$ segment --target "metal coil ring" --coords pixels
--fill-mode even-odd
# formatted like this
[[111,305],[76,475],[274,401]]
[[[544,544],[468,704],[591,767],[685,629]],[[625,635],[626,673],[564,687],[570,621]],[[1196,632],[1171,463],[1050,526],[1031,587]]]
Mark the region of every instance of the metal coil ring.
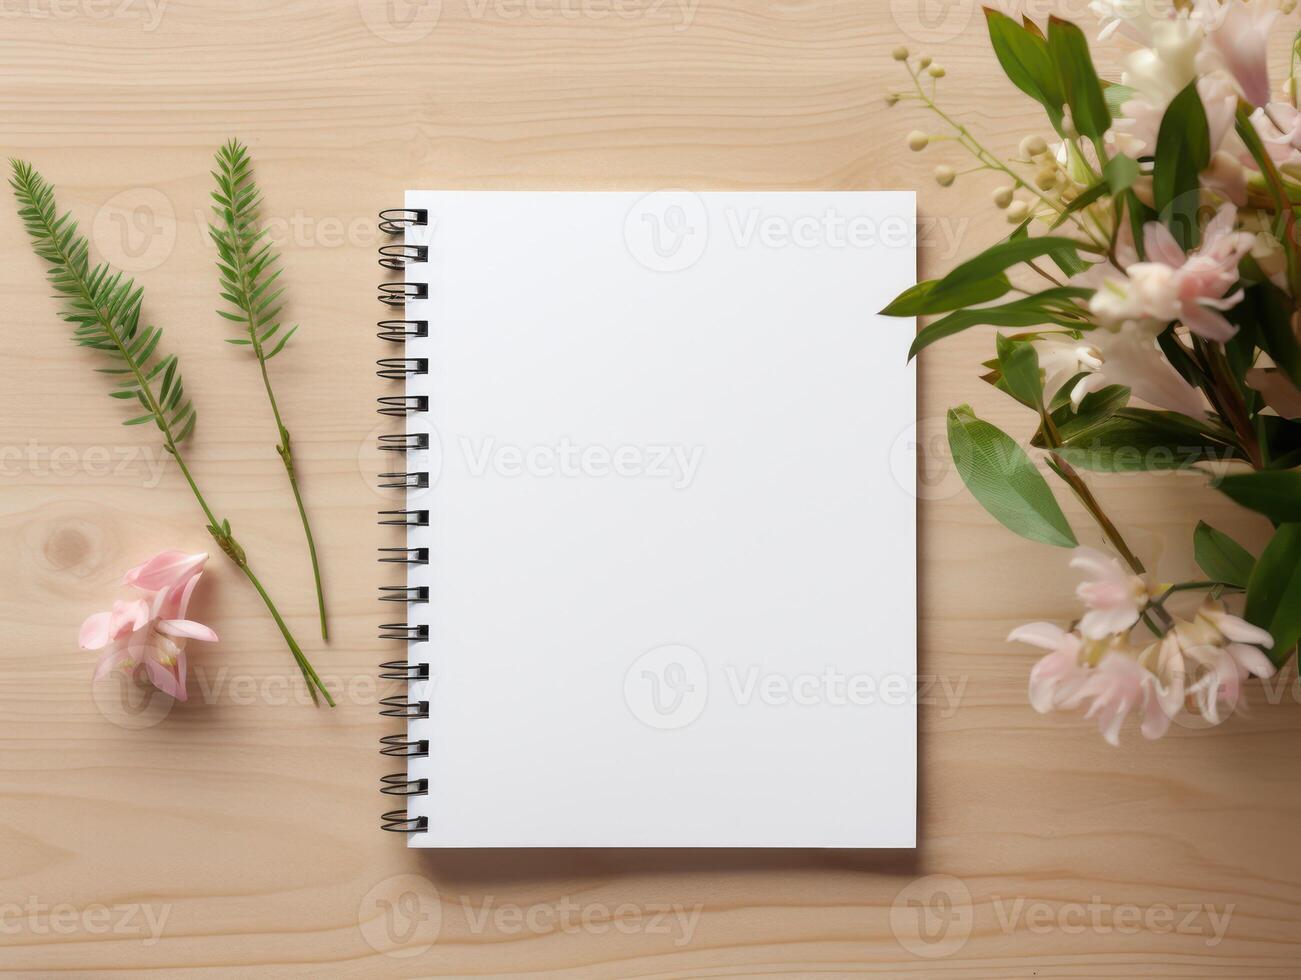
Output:
[[401,343],[408,339],[419,338],[426,338],[428,334],[428,320],[385,320],[376,322],[379,329],[377,336],[381,339],[392,342]]
[[381,257],[378,261],[381,266],[396,271],[400,271],[410,264],[425,262],[428,258],[428,246],[419,245],[384,245],[379,250]]
[[379,675],[380,679],[407,681],[419,681],[428,680],[430,676],[428,663],[413,663],[403,660],[401,661],[391,661],[380,664],[381,673]]
[[406,227],[424,226],[428,225],[428,212],[424,209],[386,209],[379,213],[379,229],[388,234],[400,234]]

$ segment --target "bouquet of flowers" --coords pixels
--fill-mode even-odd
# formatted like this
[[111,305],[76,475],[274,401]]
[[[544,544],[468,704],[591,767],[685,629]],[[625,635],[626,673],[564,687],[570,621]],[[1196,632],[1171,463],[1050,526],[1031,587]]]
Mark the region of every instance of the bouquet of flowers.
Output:
[[[1301,35],[1293,35],[1287,75],[1277,91],[1271,82],[1267,46],[1295,0],[1096,0],[1090,6],[1103,22],[1098,40],[1129,44],[1118,81],[1099,78],[1083,30],[1057,17],[1042,26],[985,10],[990,42],[1007,78],[1045,111],[1045,133],[1024,138],[1014,159],[1001,159],[936,102],[943,67],[902,47],[893,52],[912,82],[886,101],[914,103],[935,115],[943,133],[911,132],[908,145],[919,152],[939,138],[955,143],[975,159],[971,170],[1001,175],[992,199],[1014,227],[1007,237],[938,279],[923,281],[893,300],[884,314],[932,317],[919,332],[911,353],[972,327],[1000,327],[982,378],[1038,417],[1032,443],[1054,478],[1082,502],[1115,554],[1080,546],[1044,475],[1022,446],[963,404],[947,414],[948,437],[956,467],[971,493],[998,521],[1025,538],[1073,550],[1085,612],[1070,628],[1043,622],[1019,627],[1009,637],[1048,651],[1029,674],[1029,702],[1040,712],[1084,707],[1113,745],[1128,714],[1137,712],[1146,738],[1160,737],[1185,710],[1215,725],[1238,705],[1248,676],[1269,677],[1291,657],[1301,633],[1301,245],[1296,229],[1301,193],[1301,126],[1295,74]],[[1189,529],[1199,572],[1179,582],[1154,582],[1081,473],[1189,469],[1201,470],[1221,493],[1272,522],[1272,537],[1258,556],[1204,521]],[[946,164],[934,172],[943,187],[962,176]]]

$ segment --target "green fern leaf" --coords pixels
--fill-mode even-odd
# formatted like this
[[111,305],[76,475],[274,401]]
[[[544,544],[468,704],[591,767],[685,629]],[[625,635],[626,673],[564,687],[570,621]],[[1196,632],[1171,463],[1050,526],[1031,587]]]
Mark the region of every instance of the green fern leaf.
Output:
[[263,229],[258,227],[258,210],[262,199],[253,179],[251,161],[246,146],[232,139],[216,153],[217,169],[211,172],[218,189],[212,193],[215,220],[208,227],[218,253],[217,265],[220,275],[220,296],[230,305],[230,309],[218,309],[217,313],[225,319],[243,324],[249,336],[238,341],[249,345],[257,359],[264,361],[283,350],[285,336],[272,354],[265,353],[264,344],[279,330],[281,306],[277,302],[285,291],[277,284],[282,270],[276,267],[278,258]]
[[[154,421],[171,447],[178,445],[193,429],[195,415],[190,402],[174,397],[181,390],[179,368],[175,355],[157,357],[163,330],[139,324],[144,289],[106,263],[90,265],[88,244],[70,213],[58,215],[53,189],[28,163],[11,159],[11,185],[18,204],[18,211],[36,254],[48,264],[48,280],[63,303],[61,318],[74,325],[73,338],[78,345],[102,351],[115,363],[109,367],[95,369],[104,374],[125,376],[109,394],[118,399],[135,398],[148,413],[122,423],[131,426]],[[164,371],[164,386],[169,394],[156,399],[151,380]]]

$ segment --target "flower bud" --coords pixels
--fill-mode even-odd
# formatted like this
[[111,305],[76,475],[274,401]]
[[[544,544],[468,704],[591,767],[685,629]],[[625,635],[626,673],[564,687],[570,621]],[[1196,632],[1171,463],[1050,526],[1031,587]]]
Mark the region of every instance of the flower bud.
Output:
[[1001,209],[1006,209],[1014,201],[1014,188],[1010,186],[1004,186],[996,189],[992,195],[992,199],[995,206]]
[[1027,218],[1029,211],[1029,206],[1024,200],[1016,200],[1011,203],[1007,210],[1007,218],[1010,223],[1018,224]]
[[919,68],[924,69],[928,67],[932,62],[931,56],[922,56],[919,60]]
[[946,187],[952,185],[956,178],[956,174],[952,167],[945,165],[940,165],[935,168],[934,173],[934,178],[941,186]]
[[904,46],[901,45],[894,48],[892,52],[892,57],[894,60],[902,62],[907,60],[909,53],[908,49]]
[[1039,171],[1035,177],[1035,184],[1040,190],[1047,191],[1054,188],[1057,184],[1058,174],[1056,168],[1047,168]]
[[907,143],[909,149],[915,152],[923,150],[929,144],[929,136],[925,133],[918,130],[914,130],[908,134]]
[[946,72],[942,65],[934,64],[928,68],[928,74],[933,78],[941,78],[945,76]]
[[1068,107],[1063,106],[1064,113],[1061,125],[1061,130],[1064,136],[1068,139],[1076,139],[1080,135],[1074,124],[1072,115]]
[[1029,159],[1041,155],[1047,152],[1047,144],[1042,138],[1036,135],[1026,136],[1021,142],[1019,147],[1022,157]]
[[885,100],[887,107],[892,107],[900,101],[900,95],[897,93],[892,91],[888,91],[885,96]]

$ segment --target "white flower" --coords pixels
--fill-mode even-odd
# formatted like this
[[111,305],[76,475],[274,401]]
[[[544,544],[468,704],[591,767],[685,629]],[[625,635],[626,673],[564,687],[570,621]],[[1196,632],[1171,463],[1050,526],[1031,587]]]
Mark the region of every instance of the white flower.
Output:
[[1242,698],[1242,683],[1250,674],[1265,679],[1275,674],[1275,667],[1261,649],[1273,647],[1273,638],[1268,632],[1228,613],[1218,601],[1206,600],[1192,621],[1178,621],[1172,633],[1183,656],[1192,663],[1196,679],[1187,685],[1187,694],[1193,698],[1198,710],[1209,723],[1217,724],[1222,720],[1221,707],[1226,706],[1231,714]]
[[1075,548],[1069,565],[1085,573],[1085,579],[1077,588],[1076,593],[1089,609],[1079,622],[1080,632],[1088,639],[1103,639],[1111,635],[1128,631],[1137,621],[1149,598],[1147,587],[1141,578],[1124,570],[1118,560],[1093,548],[1083,546]]
[[[1103,363],[1101,352],[1086,340],[1077,340],[1066,335],[1048,335],[1032,341],[1044,374],[1044,393],[1050,401],[1068,382],[1082,373],[1091,374],[1102,369]],[[1087,384],[1090,378],[1084,378],[1074,386],[1070,394],[1072,407],[1077,410],[1082,399],[1095,386]]]
[[1153,20],[1148,29],[1148,46],[1128,54],[1123,62],[1122,83],[1136,90],[1141,98],[1153,105],[1164,109],[1176,95],[1198,76],[1197,60],[1205,36],[1201,24],[1184,13],[1172,18]]
[[1079,382],[1084,391],[1071,393],[1080,397],[1108,383],[1129,387],[1134,396],[1151,405],[1196,418],[1205,417],[1208,406],[1202,394],[1185,380],[1171,365],[1157,343],[1157,337],[1165,325],[1146,320],[1115,329],[1092,330],[1088,337],[1102,357],[1102,369]]
[[1131,710],[1140,707],[1143,717],[1140,730],[1145,738],[1156,739],[1165,734],[1173,717],[1167,707],[1167,694],[1154,674],[1142,667],[1131,657],[1119,652],[1108,652],[1091,672],[1077,693],[1076,700],[1082,702],[1091,698],[1092,702],[1085,714],[1086,719],[1096,719],[1103,738],[1111,745],[1118,746],[1120,729]]
[[[1294,168],[1301,164],[1301,111],[1287,103],[1273,102],[1263,107],[1255,108],[1250,118],[1272,160],[1280,167]],[[1245,154],[1246,158],[1250,161],[1250,154]]]
[[1254,248],[1255,236],[1234,230],[1238,210],[1231,204],[1221,208],[1203,231],[1201,247],[1186,254],[1165,226],[1152,221],[1144,226],[1145,261],[1127,265],[1125,280],[1107,279],[1091,300],[1090,308],[1101,325],[1115,330],[1130,325],[1150,326],[1179,320],[1191,330],[1208,339],[1223,342],[1235,335],[1237,329],[1219,312],[1234,307],[1243,297],[1241,290],[1228,294],[1238,279],[1238,262]]
[[1098,41],[1105,41],[1118,32],[1131,40],[1145,44],[1149,42],[1153,25],[1161,20],[1173,18],[1177,12],[1172,0],[1091,0],[1088,8],[1103,22],[1098,36]]
[[[1245,3],[1240,0],[1231,0],[1226,4],[1220,5],[1215,12],[1218,23],[1208,27],[1207,39],[1210,45],[1236,80],[1248,102],[1256,106],[1263,106],[1269,101],[1270,93],[1267,52],[1270,31],[1279,14],[1278,8],[1266,0]],[[1202,7],[1209,7],[1203,0]]]
[[1079,661],[1081,642],[1079,635],[1065,632],[1051,623],[1035,622],[1016,628],[1009,634],[1008,641],[1023,642],[1051,651],[1039,660],[1031,671],[1029,679],[1029,700],[1035,711],[1043,713],[1070,705],[1077,691],[1089,674]]

